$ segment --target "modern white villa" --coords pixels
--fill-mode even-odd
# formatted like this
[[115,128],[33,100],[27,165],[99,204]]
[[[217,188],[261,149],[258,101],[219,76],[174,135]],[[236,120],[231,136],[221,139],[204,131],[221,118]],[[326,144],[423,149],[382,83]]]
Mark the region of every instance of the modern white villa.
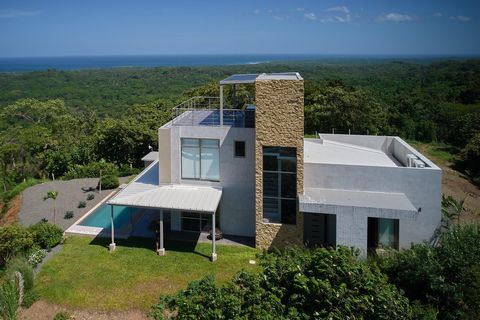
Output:
[[[220,81],[220,97],[194,97],[175,108],[175,117],[158,130],[158,152],[152,152],[144,158],[147,167],[136,178],[107,201],[112,208],[111,249],[115,249],[114,207],[118,206],[154,210],[159,220],[160,245],[159,254],[165,254],[164,237],[167,231],[192,232],[212,232],[212,260],[216,261],[215,240],[215,228],[225,235],[253,238],[256,247],[265,248],[293,245],[342,245],[359,248],[362,255],[366,255],[369,250],[384,247],[404,248],[431,238],[441,219],[441,170],[424,156],[398,137],[358,135],[322,134],[310,139],[304,138],[304,81],[298,73],[234,75]],[[224,105],[223,89],[226,85],[235,87],[244,84],[253,84],[255,91],[255,103],[235,108]]]

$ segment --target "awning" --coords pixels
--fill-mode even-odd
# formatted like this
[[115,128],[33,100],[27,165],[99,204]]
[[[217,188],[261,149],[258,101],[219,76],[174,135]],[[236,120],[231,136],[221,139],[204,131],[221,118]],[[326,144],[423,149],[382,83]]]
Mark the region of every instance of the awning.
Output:
[[410,201],[406,195],[401,193],[361,191],[332,189],[314,188],[305,188],[305,195],[299,195],[299,211],[304,212],[333,214],[352,213],[361,213],[366,214],[370,217],[376,217],[398,219],[406,219],[411,220],[416,218],[418,211]]
[[203,186],[179,184],[158,184],[158,161],[156,161],[149,166],[122,190],[110,199],[106,204],[148,208],[193,211],[209,213],[215,212],[221,199],[222,189],[218,187]]

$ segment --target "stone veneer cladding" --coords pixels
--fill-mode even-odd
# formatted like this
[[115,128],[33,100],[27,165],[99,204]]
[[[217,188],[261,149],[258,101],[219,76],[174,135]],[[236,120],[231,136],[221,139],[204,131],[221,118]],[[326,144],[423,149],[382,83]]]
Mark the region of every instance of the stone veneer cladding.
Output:
[[303,159],[304,115],[304,80],[257,80],[255,84],[256,98],[255,124],[256,136],[255,146],[256,152],[255,168],[256,172],[256,234],[255,241],[258,248],[282,247],[292,245],[303,245],[303,215],[297,212],[296,219],[296,225],[291,225],[275,223],[263,223],[263,157],[262,146],[296,147],[297,153],[297,194],[303,194],[303,184],[304,180]]

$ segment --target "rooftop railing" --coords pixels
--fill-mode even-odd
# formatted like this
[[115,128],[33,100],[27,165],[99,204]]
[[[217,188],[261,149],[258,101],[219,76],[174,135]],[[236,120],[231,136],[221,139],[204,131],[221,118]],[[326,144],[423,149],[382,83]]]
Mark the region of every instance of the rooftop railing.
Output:
[[200,125],[211,126],[222,126],[222,119],[221,115],[223,115],[223,125],[238,127],[245,127],[245,119],[246,115],[244,110],[228,108],[223,108],[223,111],[220,110],[220,97],[210,97],[196,96],[185,101],[173,108],[173,111],[171,125],[190,126],[196,126]]

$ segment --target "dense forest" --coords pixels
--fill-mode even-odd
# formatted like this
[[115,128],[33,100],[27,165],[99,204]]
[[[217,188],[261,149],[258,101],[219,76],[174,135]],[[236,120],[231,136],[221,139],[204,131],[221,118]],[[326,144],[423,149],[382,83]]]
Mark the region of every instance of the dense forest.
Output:
[[[299,71],[305,79],[305,133],[331,132],[334,127],[337,133],[398,135],[406,139],[444,142],[459,152],[458,166],[472,177],[473,181],[480,182],[480,60],[406,60],[402,61],[384,60],[340,60],[279,63],[235,66],[195,67],[128,68],[70,71],[49,70],[38,72],[0,74],[0,183],[5,194],[19,183],[29,178],[63,177],[68,178],[95,175],[97,168],[104,167],[118,174],[128,174],[132,169],[141,165],[140,159],[148,150],[149,145],[156,147],[156,129],[170,119],[172,107],[190,96],[203,94],[218,95],[217,81],[233,73],[249,73]],[[247,86],[237,92],[241,101],[251,98],[253,88]]]

